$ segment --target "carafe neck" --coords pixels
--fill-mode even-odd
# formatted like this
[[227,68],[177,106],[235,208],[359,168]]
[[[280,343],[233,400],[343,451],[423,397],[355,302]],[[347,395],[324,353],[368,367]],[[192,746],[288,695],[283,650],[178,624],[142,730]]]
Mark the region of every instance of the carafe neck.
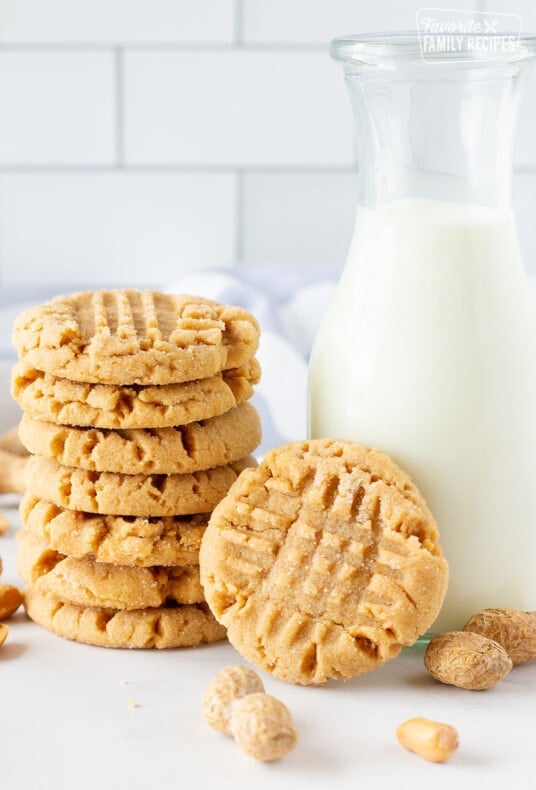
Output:
[[[408,37],[387,45],[383,36],[382,51],[374,50],[374,37],[366,42],[367,54],[359,44],[367,37],[355,38],[353,54],[346,38],[332,43],[332,54],[343,63],[355,119],[359,174],[359,204],[371,208],[411,200],[435,200],[477,205],[504,211],[510,210],[514,135],[517,111],[534,53],[534,39],[514,58],[492,58],[461,62],[444,58],[439,62],[426,62],[420,56],[417,40],[412,53]],[[346,42],[346,49],[340,46],[341,41]]]

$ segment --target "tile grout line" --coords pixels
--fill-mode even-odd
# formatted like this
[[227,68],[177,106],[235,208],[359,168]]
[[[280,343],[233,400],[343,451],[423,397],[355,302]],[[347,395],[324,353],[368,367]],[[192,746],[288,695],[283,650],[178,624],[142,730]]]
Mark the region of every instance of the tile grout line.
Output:
[[0,164],[0,174],[25,174],[60,173],[92,173],[111,172],[117,169],[116,164],[99,164],[95,163],[89,164],[71,164],[63,163],[55,164],[27,163],[5,164]]
[[115,106],[114,111],[115,131],[115,165],[117,169],[124,169],[124,71],[123,52],[120,47],[116,47],[114,51],[114,92]]
[[[330,165],[302,164],[274,165],[256,163],[245,165],[237,163],[221,164],[207,164],[139,163],[130,163],[122,165],[120,169],[127,172],[172,173],[197,173],[210,174],[235,173],[239,171],[243,173],[282,174],[351,174],[357,171],[356,162],[350,162],[346,165]],[[47,164],[22,162],[11,164],[0,164],[0,173],[36,173],[74,173],[97,172],[112,172],[120,168],[114,164],[81,164],[59,163]]]
[[234,208],[235,213],[234,228],[234,266],[240,267],[244,262],[244,225],[245,185],[245,170],[236,168],[235,173]]
[[243,48],[244,44],[243,39],[243,13],[244,11],[243,0],[235,0],[234,5],[234,48]]
[[536,175],[536,165],[520,165],[518,166],[514,166],[513,171],[513,176],[520,175]]
[[[108,51],[118,49],[125,51],[174,51],[181,52],[232,51],[236,49],[255,51],[278,52],[325,52],[329,42],[312,42],[306,43],[298,41],[292,42],[259,42],[251,41],[247,42],[243,41],[242,16],[241,12],[235,17],[233,42],[175,42],[171,41],[151,42],[122,42],[118,41],[100,42],[83,41],[77,42],[60,41],[50,42],[0,42],[0,52],[22,51]],[[236,0],[241,6],[241,0]]]
[[[356,160],[345,165],[313,164],[300,165],[302,164],[275,165],[256,163],[246,165],[234,163],[224,164],[214,164],[132,163],[124,164],[122,157],[117,159],[117,164],[53,163],[49,164],[35,163],[0,163],[0,174],[29,174],[58,173],[93,173],[113,172],[118,170],[134,173],[193,173],[212,174],[239,173],[286,175],[357,174],[358,166]],[[526,164],[514,165],[513,175],[536,175],[536,165]],[[123,139],[116,141],[116,147],[123,149]]]

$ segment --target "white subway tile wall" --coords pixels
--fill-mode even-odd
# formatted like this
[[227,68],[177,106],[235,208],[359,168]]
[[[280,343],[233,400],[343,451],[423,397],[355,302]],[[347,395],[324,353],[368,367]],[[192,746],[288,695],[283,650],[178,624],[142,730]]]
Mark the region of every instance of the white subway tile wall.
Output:
[[20,43],[102,43],[114,45],[137,43],[173,42],[198,44],[215,43],[231,44],[235,38],[235,0],[3,0],[0,4],[0,26],[2,41]]
[[470,11],[479,10],[478,0],[441,0],[437,2],[408,2],[404,0],[328,0],[244,0],[244,9],[242,29],[244,41],[255,43],[280,43],[295,44],[306,43],[323,45],[332,38],[352,32],[368,33],[382,31],[414,31],[416,26],[416,12],[423,6],[457,9],[461,7]]
[[29,163],[33,165],[79,164],[112,165],[114,158],[114,71],[113,54],[109,52],[63,51],[1,50],[0,55],[0,163],[10,165]]
[[[340,71],[326,53],[330,38],[341,33],[415,28],[415,13],[422,3],[409,0],[169,0],[0,0],[0,285],[7,288],[85,283],[97,285],[158,285],[180,278],[181,273],[220,265],[242,267],[289,265],[320,276],[339,273],[349,244],[355,211],[357,177],[350,110]],[[527,267],[536,275],[536,77],[532,77],[521,109],[515,159],[514,195],[521,241]],[[510,12],[522,16],[525,32],[536,32],[535,0],[442,0],[441,7]]]
[[335,273],[341,270],[350,244],[356,208],[357,188],[357,172],[315,173],[262,172],[250,171],[244,177],[244,236],[243,259],[251,264],[264,265],[280,262],[301,267],[308,276],[316,270],[320,274],[330,271]]
[[265,166],[353,166],[354,158],[350,112],[343,82],[335,64],[330,62],[325,52],[227,51],[212,52],[127,52],[124,59],[125,93],[124,100],[126,129],[125,160],[127,164],[169,164],[238,167]]
[[4,173],[0,177],[0,215],[3,221],[0,236],[0,260],[9,263],[2,271],[2,281],[6,286],[36,285],[45,281],[54,284],[73,284],[96,281],[112,285],[128,284],[144,286],[148,281],[171,282],[180,274],[197,268],[232,264],[234,259],[235,187],[233,173],[194,173],[178,172],[138,173],[113,171],[107,172],[47,172]]

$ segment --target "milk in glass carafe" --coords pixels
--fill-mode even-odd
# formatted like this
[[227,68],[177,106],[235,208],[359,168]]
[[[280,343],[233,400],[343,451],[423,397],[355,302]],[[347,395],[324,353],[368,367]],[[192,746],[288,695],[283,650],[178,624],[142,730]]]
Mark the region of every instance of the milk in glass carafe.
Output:
[[333,41],[331,53],[343,66],[355,115],[359,170],[359,192],[356,222],[348,259],[336,291],[317,334],[310,362],[309,416],[310,436],[352,439],[384,450],[414,478],[437,520],[450,571],[449,592],[433,631],[458,630],[474,612],[491,606],[536,610],[536,303],[522,263],[511,202],[512,138],[518,101],[536,49],[536,39],[521,39],[512,51],[487,51],[485,46],[461,57],[441,52],[424,62],[416,36],[351,36]]

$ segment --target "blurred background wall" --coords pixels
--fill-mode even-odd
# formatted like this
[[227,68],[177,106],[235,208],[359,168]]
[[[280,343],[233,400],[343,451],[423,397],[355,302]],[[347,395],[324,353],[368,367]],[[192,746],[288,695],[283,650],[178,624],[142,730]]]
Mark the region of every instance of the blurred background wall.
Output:
[[[64,284],[158,284],[176,280],[182,273],[213,266],[252,267],[286,266],[313,277],[340,271],[349,243],[355,207],[356,169],[350,110],[340,70],[327,56],[328,41],[337,34],[415,28],[415,13],[420,4],[403,0],[0,0],[0,284],[6,292],[18,287]],[[526,267],[536,275],[536,84],[533,78],[522,108],[516,152],[515,203]],[[522,15],[525,32],[536,32],[535,0],[450,0],[450,8],[512,12]]]

